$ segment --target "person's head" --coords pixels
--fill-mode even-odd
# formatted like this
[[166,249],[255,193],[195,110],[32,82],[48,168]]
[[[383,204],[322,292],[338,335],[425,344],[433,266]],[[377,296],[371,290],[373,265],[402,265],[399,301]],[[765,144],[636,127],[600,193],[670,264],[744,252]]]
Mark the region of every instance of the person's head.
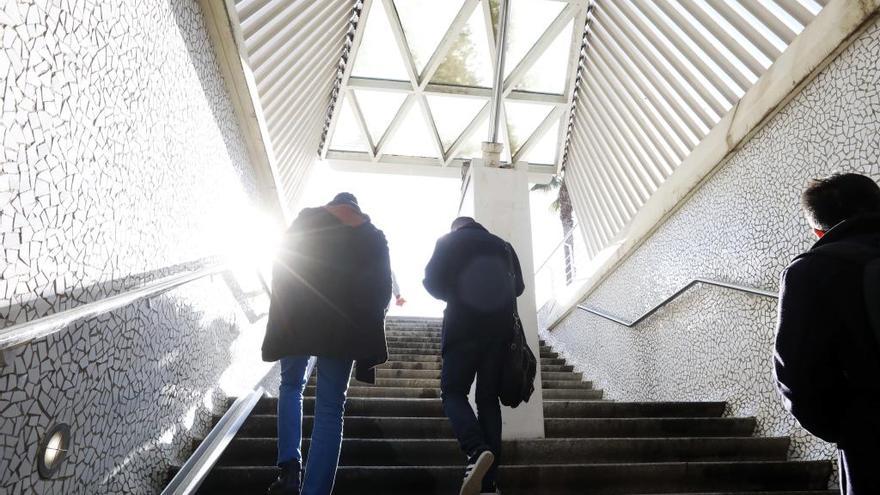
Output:
[[357,199],[353,194],[346,192],[338,193],[328,205],[346,205],[351,206],[360,211]]
[[874,213],[880,213],[880,187],[869,177],[853,173],[835,174],[828,177],[810,180],[801,197],[801,204],[810,225],[819,239],[829,230],[840,222],[863,214]]
[[456,231],[468,225],[475,223],[475,221],[472,217],[462,216],[457,218],[452,222],[450,230],[452,231]]

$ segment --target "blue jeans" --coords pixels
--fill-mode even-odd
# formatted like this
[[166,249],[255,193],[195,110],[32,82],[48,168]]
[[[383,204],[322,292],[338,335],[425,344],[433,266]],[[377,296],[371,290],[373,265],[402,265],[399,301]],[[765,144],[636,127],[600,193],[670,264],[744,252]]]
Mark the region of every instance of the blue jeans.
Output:
[[[491,450],[496,457],[496,461],[484,477],[483,484],[483,491],[495,491],[493,486],[497,481],[497,472],[501,454],[502,419],[499,400],[499,392],[507,344],[502,342],[482,342],[478,340],[469,340],[452,343],[444,349],[441,376],[441,393],[444,410],[462,450],[466,455],[471,456],[476,452],[485,449]],[[476,383],[475,399],[477,410],[476,415],[468,400],[468,394],[475,379]]]
[[[319,357],[317,361],[317,393],[312,434],[301,495],[328,495],[332,492],[341,449],[344,406],[353,362],[348,360]],[[278,465],[293,460],[302,462],[301,443],[302,439],[303,393],[307,383],[306,373],[309,357],[305,356],[281,358],[281,381],[278,404]]]

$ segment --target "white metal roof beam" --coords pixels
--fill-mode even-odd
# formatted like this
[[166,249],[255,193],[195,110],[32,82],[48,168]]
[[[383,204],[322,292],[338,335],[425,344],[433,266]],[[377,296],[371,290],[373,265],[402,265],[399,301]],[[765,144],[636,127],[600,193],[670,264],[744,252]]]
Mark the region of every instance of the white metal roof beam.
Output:
[[681,107],[682,115],[691,125],[691,130],[700,138],[717,122],[718,117],[707,112],[712,106],[707,106],[711,99],[700,80],[687,80],[682,76],[690,73],[688,67],[675,57],[661,39],[652,32],[633,11],[625,9],[624,4],[612,3],[607,4],[608,8],[599,8],[607,17],[616,23],[619,29],[626,34],[628,39],[640,51],[642,55],[662,77],[663,81],[671,88],[670,101]]
[[659,128],[668,128],[675,134],[677,141],[688,151],[692,149],[700,137],[688,123],[689,119],[684,119],[680,106],[672,104],[674,100],[668,89],[661,84],[656,84],[662,77],[653,70],[649,62],[640,55],[621,31],[611,22],[601,22],[601,18],[595,24],[593,29],[596,34],[594,41],[610,48],[609,51],[626,73],[628,78],[636,83],[643,95],[647,97],[661,115],[665,124]]
[[641,140],[653,146],[654,155],[669,174],[681,159],[658,128],[661,124],[654,114],[642,106],[646,102],[638,100],[633,91],[631,81],[622,81],[617,78],[617,73],[608,67],[598,50],[596,50],[590,62],[594,77],[606,94],[621,111],[626,113],[622,115],[627,121],[632,129],[641,135]]
[[[348,82],[351,77],[355,60],[359,51],[365,31],[366,24],[373,0],[363,0],[363,4],[353,37],[347,60],[340,81],[340,92],[348,88]],[[320,150],[321,158],[325,157],[335,132],[335,128],[339,118],[341,104],[337,101],[330,104],[335,106],[330,110],[331,114],[326,136],[323,145],[323,149]]]
[[597,66],[601,74],[615,84],[611,85],[619,92],[626,95],[639,110],[639,114],[642,118],[636,119],[648,130],[654,131],[649,135],[656,135],[655,139],[661,149],[668,149],[674,156],[669,157],[670,164],[677,164],[684,158],[689,150],[686,144],[670,125],[670,120],[665,117],[666,108],[657,105],[654,94],[642,88],[646,83],[637,78],[632,77],[633,68],[620,59],[600,38],[595,37],[590,61],[595,67],[588,67],[584,70],[593,70]]
[[[379,79],[356,77],[351,77],[348,81],[347,87],[354,89],[363,89],[411,93],[415,93],[409,81],[403,81]],[[458,86],[438,84],[428,84],[423,91],[426,94],[452,96],[473,97],[483,99],[491,97],[491,88]],[[505,98],[508,100],[537,102],[564,106],[568,104],[567,97],[563,95],[522,91],[513,91]]]

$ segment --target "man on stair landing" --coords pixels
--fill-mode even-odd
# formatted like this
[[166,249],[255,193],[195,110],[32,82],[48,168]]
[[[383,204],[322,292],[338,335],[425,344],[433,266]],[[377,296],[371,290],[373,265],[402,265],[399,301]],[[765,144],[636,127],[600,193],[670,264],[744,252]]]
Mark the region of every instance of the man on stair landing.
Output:
[[[513,248],[505,241],[489,232],[470,217],[460,217],[453,222],[450,233],[438,240],[432,257],[426,268],[424,285],[431,295],[447,302],[443,319],[441,389],[444,411],[467,458],[467,464],[461,494],[497,493],[497,467],[501,452],[502,420],[499,401],[499,390],[506,349],[512,337],[516,300],[514,296],[522,294],[524,287],[520,265]],[[468,401],[468,394],[476,376],[475,398],[477,410],[476,416]]]
[[804,428],[819,437],[838,446],[841,490],[844,495],[880,495],[880,342],[880,188],[870,177],[854,174],[844,174],[811,181],[802,196],[802,205],[811,226],[819,239],[811,249],[794,260],[782,275],[775,354],[776,383],[787,407]]
[[[267,491],[271,495],[329,495],[333,488],[342,439],[342,418],[352,365],[356,361],[356,379],[370,383],[375,383],[374,367],[388,360],[383,321],[391,294],[391,275],[388,246],[384,236],[361,211],[355,197],[348,193],[340,193],[325,207],[304,209],[285,234],[281,251],[273,271],[272,295],[266,334],[262,349],[263,360],[281,362],[281,383],[278,404],[278,464],[282,473]],[[306,373],[309,356],[317,356],[317,394],[308,460],[301,486],[303,393],[308,380]]]

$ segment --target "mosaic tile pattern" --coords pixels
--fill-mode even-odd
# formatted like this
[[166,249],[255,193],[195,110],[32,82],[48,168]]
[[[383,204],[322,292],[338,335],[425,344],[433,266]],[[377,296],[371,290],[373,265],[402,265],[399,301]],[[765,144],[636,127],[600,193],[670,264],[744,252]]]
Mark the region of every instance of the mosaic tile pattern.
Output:
[[[694,278],[709,278],[776,291],[781,271],[794,256],[812,245],[811,233],[798,208],[798,197],[808,178],[838,171],[857,171],[880,180],[880,32],[880,24],[869,28],[724,166],[683,207],[607,279],[584,303],[632,320]],[[635,329],[628,329],[581,311],[573,313],[546,338],[613,399],[652,400],[727,400],[730,416],[757,415],[760,435],[792,435],[792,457],[823,460],[834,456],[833,448],[804,432],[782,407],[772,387],[772,345],[776,314],[776,301],[726,290],[697,286]]]
[[225,229],[233,228],[222,215],[241,203],[255,186],[245,147],[199,11],[195,1],[127,2],[122,0],[46,2],[12,0],[0,10],[0,81],[0,164],[0,236],[3,248],[0,267],[0,325],[23,321],[111,294],[142,282],[183,268],[214,253]]
[[[0,3],[0,283],[0,328],[111,295],[156,278],[199,266],[220,256],[225,240],[241,231],[235,214],[251,203],[256,190],[245,147],[196,0],[7,0]],[[213,405],[225,395],[219,385],[243,357],[259,360],[259,354],[242,342],[251,323],[224,278],[214,277],[75,326],[32,344],[7,351],[0,373],[0,493],[79,494],[156,493],[171,462],[179,462],[195,436],[204,434]],[[39,481],[34,464],[37,441],[54,420],[72,425],[72,455],[55,481]]]

